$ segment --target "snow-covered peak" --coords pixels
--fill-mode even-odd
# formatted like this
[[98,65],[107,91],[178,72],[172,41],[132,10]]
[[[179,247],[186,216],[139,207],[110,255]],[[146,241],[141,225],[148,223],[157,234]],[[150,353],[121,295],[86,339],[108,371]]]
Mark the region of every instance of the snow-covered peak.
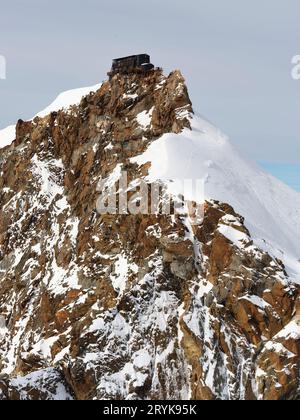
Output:
[[[75,89],[66,91],[58,95],[56,99],[47,107],[43,110],[37,113],[32,119],[36,117],[40,117],[42,118],[53,112],[57,111],[61,109],[67,109],[73,105],[78,105],[83,97],[87,95],[91,92],[97,91],[101,87],[101,83],[93,86],[89,87]],[[12,125],[0,131],[0,149],[12,143],[15,137],[15,127],[16,126]]]
[[300,237],[300,194],[290,188],[272,176],[264,172],[260,167],[244,158],[234,148],[226,136],[218,129],[208,122],[198,116],[194,116],[191,121],[192,130],[185,129],[181,134],[166,134],[151,144],[144,154],[133,159],[137,164],[152,162],[149,171],[149,180],[152,182],[158,179],[165,181],[173,179],[204,179],[204,199],[212,199],[227,203],[234,207],[235,211],[244,216],[248,227],[257,245],[284,261],[292,277],[297,276],[300,282],[300,253],[299,249]]
[[[299,195],[241,157],[222,133],[211,124],[198,117],[190,118],[192,107],[182,75],[178,71],[166,76],[158,69],[146,75],[140,72],[126,75],[124,81],[117,74],[104,83],[101,89],[74,110],[70,108],[56,119],[40,118],[32,125],[19,123],[16,146],[0,152],[1,191],[0,222],[0,291],[1,303],[0,326],[0,400],[6,399],[151,400],[159,399],[266,400],[299,399],[299,309],[298,301],[300,286],[294,285],[295,276],[288,276],[280,262],[261,249],[267,249],[285,262],[290,274],[300,272],[298,259],[299,225]],[[102,214],[95,207],[105,188],[115,186],[125,168],[128,172],[130,202],[143,210],[138,189],[140,178],[149,169],[149,179],[162,179],[171,185],[170,178],[204,180],[200,204],[206,197],[218,199],[224,203],[207,202],[200,225],[194,228],[185,208],[180,216],[139,214],[125,217],[120,199],[121,214]],[[40,115],[77,102],[72,93],[70,100],[62,96]],[[128,159],[151,163],[144,168],[129,164]],[[159,192],[159,205],[170,204]],[[119,182],[119,193],[124,186]]]

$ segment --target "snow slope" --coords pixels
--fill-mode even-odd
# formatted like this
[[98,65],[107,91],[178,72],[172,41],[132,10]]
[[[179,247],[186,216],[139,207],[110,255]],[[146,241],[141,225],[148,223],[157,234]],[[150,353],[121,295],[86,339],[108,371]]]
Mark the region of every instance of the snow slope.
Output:
[[226,136],[211,124],[198,116],[191,118],[192,131],[186,129],[179,135],[167,134],[152,143],[143,155],[131,159],[136,163],[141,164],[151,162],[148,179],[152,182],[158,179],[165,181],[172,179],[202,179],[204,183],[204,193],[205,199],[213,199],[228,203],[240,214],[245,217],[246,224],[256,244],[273,255],[284,261],[290,274],[295,280],[300,281],[300,194],[290,188],[272,176],[266,173],[255,164],[244,159],[233,147]]
[[15,138],[15,127],[16,126],[12,125],[2,130],[0,130],[0,149],[12,143],[12,142]]
[[[81,88],[66,91],[58,95],[56,99],[46,108],[42,111],[35,115],[33,118],[37,116],[42,118],[46,116],[52,112],[57,111],[64,108],[66,109],[73,105],[79,104],[82,98],[92,92],[97,91],[101,87],[101,83],[96,85],[91,87]],[[16,126],[12,125],[0,131],[0,149],[12,143],[15,137],[15,127]]]

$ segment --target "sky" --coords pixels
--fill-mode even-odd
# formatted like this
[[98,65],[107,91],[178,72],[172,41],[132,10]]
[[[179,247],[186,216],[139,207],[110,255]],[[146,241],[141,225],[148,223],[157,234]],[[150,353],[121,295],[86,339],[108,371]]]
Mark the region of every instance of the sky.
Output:
[[114,57],[145,52],[149,53],[155,65],[163,67],[166,73],[179,68],[185,76],[195,110],[222,129],[243,154],[258,161],[300,164],[300,121],[299,116],[300,94],[300,80],[296,81],[291,76],[293,56],[300,55],[300,0],[254,0],[247,2],[236,0],[84,0],[1,0],[0,19],[0,55],[5,57],[7,65],[6,80],[0,80],[0,129],[16,122],[19,118],[28,119],[45,107],[61,92],[69,89],[92,85],[104,80]]

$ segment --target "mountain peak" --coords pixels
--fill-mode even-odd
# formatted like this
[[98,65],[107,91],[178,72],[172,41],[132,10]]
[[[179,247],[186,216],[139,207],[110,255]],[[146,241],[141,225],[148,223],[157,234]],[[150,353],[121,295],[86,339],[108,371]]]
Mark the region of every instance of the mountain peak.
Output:
[[[110,119],[114,128],[115,141],[129,141],[137,138],[146,132],[149,138],[157,137],[166,132],[179,132],[185,127],[189,127],[188,117],[193,111],[185,81],[180,71],[173,71],[169,76],[165,76],[161,69],[154,69],[150,72],[133,72],[125,74],[115,74],[101,84],[93,87],[73,90],[60,94],[54,102],[44,110],[40,112],[30,121],[19,121],[16,127],[16,144],[20,144],[25,135],[30,135],[29,131],[45,123],[47,125],[51,120],[54,125],[53,112],[60,116],[67,113],[70,117],[79,113],[94,113],[95,117]],[[0,147],[12,143],[14,128],[10,127],[0,132]],[[134,118],[138,118],[136,131],[126,138],[126,129]]]
[[[300,199],[298,195],[241,157],[220,130],[194,114],[184,79],[179,70],[165,76],[160,68],[146,70],[117,72],[97,87],[61,94],[53,104],[30,121],[18,120],[15,141],[0,151],[0,399],[295,399],[299,398],[299,300],[300,266],[298,259]],[[175,184],[174,179],[203,181],[204,191],[201,204],[192,196],[186,199]],[[112,212],[101,212],[97,205],[103,184],[109,189],[104,198],[113,202]],[[156,187],[163,190],[170,185],[176,188],[158,196],[158,206],[153,209],[149,204]],[[195,204],[200,204],[203,212],[197,224],[192,224],[191,214]],[[179,201],[180,211],[173,211]]]

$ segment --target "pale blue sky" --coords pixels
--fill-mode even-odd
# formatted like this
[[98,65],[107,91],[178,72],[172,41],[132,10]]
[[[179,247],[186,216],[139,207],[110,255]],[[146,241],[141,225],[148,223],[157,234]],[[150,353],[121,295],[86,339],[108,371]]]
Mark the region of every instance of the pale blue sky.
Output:
[[0,80],[0,129],[20,118],[27,119],[51,102],[59,92],[72,88],[92,85],[104,79],[113,57],[142,52],[149,52],[155,65],[162,66],[167,72],[179,67],[186,77],[194,107],[200,113],[220,127],[244,153],[257,160],[300,163],[299,131],[300,82],[291,79],[291,57],[300,53],[300,0],[254,0],[247,2],[236,0],[84,0],[11,0],[1,2],[0,27],[0,53],[7,58],[7,81]]

